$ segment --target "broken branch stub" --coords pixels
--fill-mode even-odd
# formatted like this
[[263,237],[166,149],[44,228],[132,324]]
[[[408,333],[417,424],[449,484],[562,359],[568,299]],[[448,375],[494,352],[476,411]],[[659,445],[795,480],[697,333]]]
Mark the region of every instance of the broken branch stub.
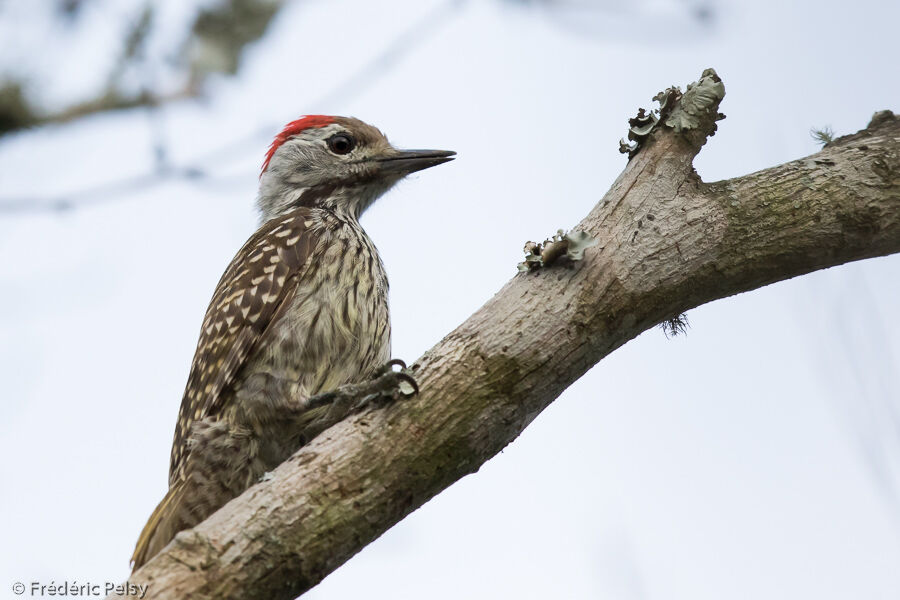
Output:
[[628,154],[629,159],[633,158],[649,140],[652,133],[662,125],[689,136],[690,141],[697,146],[702,146],[706,139],[714,134],[717,128],[716,121],[724,119],[725,115],[716,111],[725,94],[724,85],[714,69],[710,68],[703,71],[700,79],[687,85],[686,90],[683,94],[678,86],[673,86],[656,94],[652,100],[659,104],[659,108],[648,110],[639,108],[637,115],[629,120],[628,142],[621,138],[619,145],[619,152]]

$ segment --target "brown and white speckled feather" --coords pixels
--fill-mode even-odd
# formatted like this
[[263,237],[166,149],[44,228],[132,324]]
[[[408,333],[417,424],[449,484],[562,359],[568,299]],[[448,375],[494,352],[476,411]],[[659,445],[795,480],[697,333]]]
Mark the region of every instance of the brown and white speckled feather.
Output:
[[301,208],[269,221],[248,240],[232,261],[218,284],[205,316],[182,403],[174,437],[170,467],[170,484],[176,480],[178,470],[184,458],[185,445],[193,422],[217,414],[222,405],[223,393],[233,381],[240,368],[272,322],[276,313],[290,304],[296,290],[297,277],[310,260],[320,232],[312,224],[322,225],[318,219],[312,219],[313,209]]
[[[266,222],[241,249],[222,277],[207,311],[183,400],[174,438],[168,492],[147,523],[137,543],[133,560],[138,567],[181,530],[196,524],[288,457],[298,446],[305,426],[319,416],[304,411],[304,400],[317,393],[366,380],[391,357],[386,275],[376,249],[354,217],[327,210],[302,207]],[[297,416],[295,420],[283,418],[287,413]]]

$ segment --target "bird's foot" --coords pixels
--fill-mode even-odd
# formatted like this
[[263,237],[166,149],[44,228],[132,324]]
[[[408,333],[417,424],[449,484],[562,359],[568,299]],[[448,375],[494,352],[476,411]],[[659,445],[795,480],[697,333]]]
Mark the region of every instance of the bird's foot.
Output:
[[[401,359],[392,359],[376,371],[376,377],[363,383],[343,385],[331,391],[318,394],[309,398],[303,410],[309,410],[325,406],[329,406],[340,412],[350,413],[359,411],[372,406],[382,406],[399,399],[413,396],[419,392],[418,384],[411,374],[405,371],[406,365]],[[399,366],[401,370],[395,371],[394,366]]]
[[376,372],[377,376],[373,379],[359,384],[348,384],[331,391],[318,394],[309,398],[298,418],[301,444],[305,444],[321,432],[350,415],[368,408],[384,406],[392,402],[418,393],[418,386],[414,378],[408,372],[392,370],[394,366],[406,367],[403,361],[394,359]]
[[381,375],[390,372],[394,371],[393,367],[399,366],[401,372],[407,370],[407,366],[405,362],[401,359],[397,358],[393,358],[388,361],[378,369],[375,371],[376,375]]
[[[364,396],[359,398],[354,410],[361,410],[373,405],[379,405],[415,395],[419,392],[418,384],[413,376],[408,373],[406,363],[400,359],[391,359],[377,371],[377,377],[360,385],[364,390]],[[399,372],[394,370],[394,366],[400,366]]]

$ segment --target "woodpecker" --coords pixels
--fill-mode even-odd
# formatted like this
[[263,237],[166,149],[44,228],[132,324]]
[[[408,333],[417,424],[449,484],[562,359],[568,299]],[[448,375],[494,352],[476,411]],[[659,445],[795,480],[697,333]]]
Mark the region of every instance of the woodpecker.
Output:
[[135,571],[158,552],[180,531],[195,526],[274,468],[315,435],[376,397],[394,397],[402,380],[415,384],[409,375],[392,370],[390,358],[390,327],[387,277],[376,247],[358,222],[361,215],[380,196],[408,174],[452,160],[455,152],[438,150],[397,150],[377,128],[354,118],[308,115],[289,123],[272,141],[262,167],[257,201],[262,224],[233,258],[218,284],[204,318],[177,421],[170,460],[169,489],[141,532],[132,559]]

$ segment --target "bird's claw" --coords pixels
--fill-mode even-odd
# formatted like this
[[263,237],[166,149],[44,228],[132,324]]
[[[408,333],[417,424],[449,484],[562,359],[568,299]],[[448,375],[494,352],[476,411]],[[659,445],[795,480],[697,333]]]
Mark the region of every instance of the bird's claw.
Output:
[[405,369],[405,363],[398,359],[392,359],[380,371],[380,375],[363,386],[370,392],[360,399],[356,407],[358,411],[373,405],[379,405],[414,395],[419,393],[418,383],[413,376],[404,371],[395,371],[391,368],[396,365],[402,365]]
[[[399,392],[404,396],[410,396],[417,395],[419,392],[418,384],[414,377],[405,371],[401,371],[399,372],[392,372],[392,374],[396,379],[396,386]],[[405,382],[406,386],[403,385]]]
[[[376,381],[383,381],[383,385],[389,386],[386,388],[382,388],[382,391],[390,391],[399,390],[403,396],[411,396],[419,393],[418,383],[413,376],[409,374],[407,365],[402,359],[394,358],[385,363],[378,371]],[[400,371],[394,371],[394,366],[400,366]]]
[[378,372],[379,375],[388,373],[393,371],[393,366],[399,366],[402,372],[408,368],[404,360],[397,358],[395,358],[390,360],[381,367]]

